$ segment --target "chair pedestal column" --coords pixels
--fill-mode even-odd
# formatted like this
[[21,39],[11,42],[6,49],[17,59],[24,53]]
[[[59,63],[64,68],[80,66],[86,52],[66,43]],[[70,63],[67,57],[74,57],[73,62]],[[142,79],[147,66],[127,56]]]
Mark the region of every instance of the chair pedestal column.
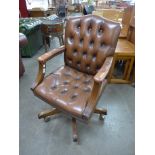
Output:
[[77,126],[76,119],[74,118],[72,118],[72,128],[73,136],[73,140],[74,142],[78,142],[79,144],[79,141],[77,131]]

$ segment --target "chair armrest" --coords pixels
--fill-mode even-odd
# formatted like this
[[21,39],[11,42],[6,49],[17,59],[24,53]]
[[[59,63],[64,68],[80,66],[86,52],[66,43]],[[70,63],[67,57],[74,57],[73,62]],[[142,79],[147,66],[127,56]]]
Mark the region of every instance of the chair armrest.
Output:
[[38,60],[41,64],[45,64],[47,61],[60,54],[64,52],[65,48],[64,44],[63,46],[60,47],[52,50],[42,55],[38,58]]
[[62,46],[56,49],[54,49],[44,54],[38,58],[39,68],[37,76],[35,81],[32,87],[31,86],[31,90],[34,90],[42,81],[44,79],[46,66],[46,62],[51,59],[55,56],[57,56],[57,55],[62,53],[63,51],[64,53],[65,47],[66,46]]
[[108,74],[112,64],[113,57],[107,57],[104,63],[100,69],[94,77],[94,81],[99,82],[101,82],[105,79]]
[[82,117],[85,121],[88,121],[94,110],[96,106],[97,102],[99,99],[101,94],[105,87],[107,83],[106,76],[107,76],[112,64],[113,57],[107,57],[103,65],[94,77],[94,83],[91,94],[87,101],[86,106],[83,112]]

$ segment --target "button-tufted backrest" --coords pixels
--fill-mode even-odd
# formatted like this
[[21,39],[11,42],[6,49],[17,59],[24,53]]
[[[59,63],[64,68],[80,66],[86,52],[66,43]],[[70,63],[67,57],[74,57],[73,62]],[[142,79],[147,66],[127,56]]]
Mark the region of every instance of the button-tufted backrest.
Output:
[[65,64],[76,69],[82,72],[94,75],[101,68],[107,56],[113,56],[116,46],[120,31],[120,27],[119,23],[116,23],[103,18],[95,15],[89,15],[85,16],[73,18],[68,19],[66,26],[65,35],[65,44],[66,48],[65,55]]

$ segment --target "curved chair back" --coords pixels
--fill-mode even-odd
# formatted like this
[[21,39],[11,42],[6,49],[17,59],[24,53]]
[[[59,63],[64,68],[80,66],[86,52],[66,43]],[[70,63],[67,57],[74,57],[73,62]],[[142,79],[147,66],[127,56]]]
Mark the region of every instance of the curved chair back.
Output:
[[72,18],[68,19],[66,26],[65,37],[65,45],[66,49],[65,54],[65,64],[87,74],[95,75],[97,72],[101,67],[108,56],[113,56],[116,46],[119,34],[120,34],[120,24],[103,18],[95,15],[87,15],[87,16]]

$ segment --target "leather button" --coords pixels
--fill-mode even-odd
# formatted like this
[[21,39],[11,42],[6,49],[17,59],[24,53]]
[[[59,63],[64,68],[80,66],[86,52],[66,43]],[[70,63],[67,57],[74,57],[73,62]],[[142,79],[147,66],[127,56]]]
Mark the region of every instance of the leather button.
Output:
[[105,43],[103,42],[100,44],[101,48],[105,48]]
[[56,89],[59,84],[59,82],[54,76],[54,81],[52,82],[51,87],[52,90]]
[[72,64],[72,60],[68,60],[68,63],[71,64]]
[[69,72],[65,72],[64,75],[69,76],[71,76],[71,73]]
[[83,39],[80,39],[80,43],[82,46],[83,40]]
[[80,31],[80,23],[77,27],[77,30]]
[[90,65],[86,65],[86,69],[89,70],[90,69]]
[[80,29],[80,25],[81,27],[80,22],[79,22],[75,25],[77,25],[77,29]]
[[91,47],[93,46],[94,42],[92,39],[89,44]]
[[75,99],[78,95],[79,94],[75,93],[71,96],[71,99]]
[[80,80],[80,76],[76,76],[75,79],[76,80]]
[[62,90],[61,93],[62,94],[66,93],[68,90],[67,88],[66,88]]
[[70,37],[69,39],[72,44],[74,39],[73,38],[73,37]]
[[96,57],[94,57],[93,56],[92,61],[96,61]]
[[99,65],[96,65],[96,70],[99,70],[100,69]]
[[88,27],[88,33],[91,33],[92,29],[92,26],[90,22],[90,25]]
[[96,57],[97,53],[95,53],[94,52],[93,57]]
[[77,61],[77,67],[80,67],[80,61]]
[[91,91],[90,87],[85,87],[83,90],[86,92],[90,92]]
[[57,88],[57,87],[58,86],[54,85],[52,86],[51,87],[52,91],[53,90]]
[[73,50],[73,55],[76,56],[77,54],[77,50],[75,50],[77,49]]
[[92,61],[95,61],[96,59],[96,55],[98,54],[94,53],[92,59]]
[[66,85],[71,81],[67,81],[67,80],[62,83],[65,85]]
[[91,33],[92,29],[93,28],[89,28],[88,31],[88,33]]
[[79,86],[79,84],[76,84],[72,87],[75,89],[77,89]]
[[87,56],[87,52],[83,52],[83,58],[86,58]]
[[91,82],[91,79],[87,79],[82,82],[85,84],[87,84]]
[[103,34],[103,29],[100,28],[98,31],[99,35]]

